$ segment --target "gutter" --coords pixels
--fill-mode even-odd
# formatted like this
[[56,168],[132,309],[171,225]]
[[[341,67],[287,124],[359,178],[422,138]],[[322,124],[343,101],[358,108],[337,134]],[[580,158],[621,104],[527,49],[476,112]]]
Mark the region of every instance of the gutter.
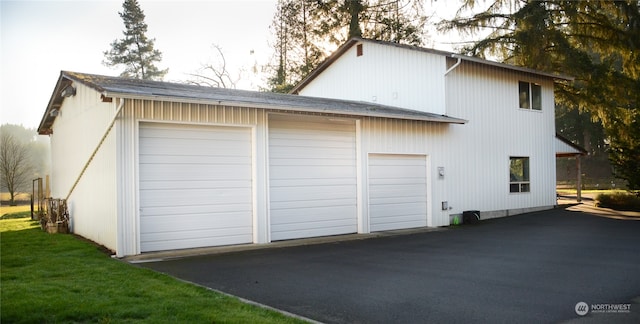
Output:
[[106,139],[108,135],[113,127],[120,113],[124,106],[125,100],[124,98],[120,98],[120,102],[118,107],[114,116],[101,139],[85,164],[79,175],[72,186],[69,192],[65,198],[65,200],[68,200],[74,190],[90,164]]

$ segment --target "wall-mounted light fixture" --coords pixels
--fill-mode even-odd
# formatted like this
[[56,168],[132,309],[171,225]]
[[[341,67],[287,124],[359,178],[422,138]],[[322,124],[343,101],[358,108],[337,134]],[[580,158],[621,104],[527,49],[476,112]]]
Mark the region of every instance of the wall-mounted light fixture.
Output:
[[67,98],[75,95],[76,93],[76,89],[70,85],[66,86],[61,92],[61,96],[65,98]]
[[49,113],[51,117],[55,117],[59,115],[59,109],[57,108],[53,108],[55,109],[52,109]]
[[444,179],[445,174],[445,170],[444,167],[439,167],[437,168],[438,174],[438,178],[440,179]]

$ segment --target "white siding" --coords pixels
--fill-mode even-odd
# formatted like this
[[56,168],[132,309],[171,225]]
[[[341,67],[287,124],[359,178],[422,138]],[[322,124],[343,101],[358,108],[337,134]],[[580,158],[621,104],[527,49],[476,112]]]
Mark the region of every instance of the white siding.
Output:
[[369,200],[368,198],[370,227],[372,232],[377,231],[422,227],[427,225],[427,178],[426,155],[371,154],[368,161]]
[[118,256],[139,254],[141,250],[141,230],[139,206],[140,202],[138,198],[140,194],[139,173],[139,124],[144,122],[161,121],[178,125],[205,126],[221,126],[246,127],[251,128],[252,184],[252,199],[253,207],[252,224],[254,229],[252,241],[256,243],[264,243],[268,241],[266,178],[255,175],[265,174],[266,164],[264,148],[266,139],[265,111],[257,109],[189,103],[179,103],[143,100],[127,100],[122,116],[117,125],[119,153],[117,170],[119,180],[118,195]]
[[556,154],[581,154],[583,153],[572,146],[557,138],[556,138],[554,142],[555,146],[555,150]]
[[[470,62],[464,62],[447,76],[447,114],[469,120],[469,123],[461,127],[452,127],[447,142],[449,143],[448,152],[452,157],[447,173],[448,185],[456,195],[449,200],[454,209],[450,212],[454,214],[467,210],[496,211],[551,206],[555,205],[555,157],[554,144],[555,138],[553,84],[551,79],[524,73],[506,70]],[[531,193],[509,193],[509,160],[511,156],[530,157]],[[535,82],[542,85],[542,111],[519,109],[518,91],[518,81]]]
[[269,119],[269,172],[271,235],[271,240],[280,240],[296,238],[353,233],[357,231],[357,186],[355,124],[354,120],[334,121],[320,117],[271,115]]
[[363,56],[356,56],[356,45],[351,48],[303,89],[299,94],[308,96],[334,98],[370,102],[440,114],[445,114],[445,95],[444,74],[446,70],[445,56],[391,46],[383,45],[370,42],[363,42]]
[[[117,103],[104,103],[99,100],[99,95],[93,90],[80,84],[73,83],[77,90],[76,95],[65,99],[53,126],[53,133],[51,137],[52,166],[51,171],[51,194],[53,198],[65,198],[107,129],[116,112]],[[73,232],[115,250],[117,237],[116,222],[116,170],[115,166],[116,136],[112,130],[104,142],[71,195],[68,201]]]
[[245,127],[219,127],[150,123],[142,123],[140,127],[140,216],[141,252],[248,243],[252,242],[253,234],[251,130]]
[[[363,118],[361,123],[362,127],[361,134],[361,159],[366,162],[369,154],[398,154],[426,156],[427,188],[427,226],[444,226],[449,225],[449,216],[448,211],[440,211],[441,202],[452,198],[448,195],[446,179],[439,179],[436,174],[437,167],[449,165],[450,157],[448,153],[449,146],[447,135],[452,128],[463,127],[465,125],[454,125],[416,121],[396,120],[381,118]],[[364,182],[363,187],[363,196],[368,198],[370,185],[367,175],[369,174],[368,165],[364,163],[362,169]],[[370,206],[363,204],[363,215],[371,215]],[[370,228],[364,228],[363,232],[369,232]]]

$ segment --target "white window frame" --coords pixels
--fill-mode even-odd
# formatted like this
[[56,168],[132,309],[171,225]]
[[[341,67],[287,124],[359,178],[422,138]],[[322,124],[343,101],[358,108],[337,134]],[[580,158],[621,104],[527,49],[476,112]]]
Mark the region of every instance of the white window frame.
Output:
[[[530,164],[530,158],[526,156],[509,156],[509,193],[529,193],[531,190]],[[519,179],[520,175],[514,175],[511,169],[512,165],[515,160],[521,160],[525,161],[522,166],[523,167],[521,179]],[[518,190],[514,190],[515,187]]]
[[[540,84],[532,82],[522,81],[518,81],[518,90],[519,108],[522,109],[541,111],[542,109],[542,88]],[[523,86],[527,88],[523,90]]]

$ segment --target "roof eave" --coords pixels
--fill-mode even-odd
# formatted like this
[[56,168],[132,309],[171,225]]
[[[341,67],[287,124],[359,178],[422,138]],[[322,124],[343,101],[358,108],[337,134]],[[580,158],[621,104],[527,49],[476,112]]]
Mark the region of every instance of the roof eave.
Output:
[[583,155],[588,155],[588,151],[580,146],[574,143],[562,135],[560,133],[556,132],[555,137],[559,140],[578,151],[578,153],[556,153],[556,155],[560,157],[564,156],[568,156]]
[[304,107],[293,105],[285,105],[269,103],[257,103],[248,101],[230,100],[203,99],[184,97],[144,94],[136,94],[124,92],[104,91],[100,93],[105,97],[113,97],[136,100],[176,101],[185,103],[206,104],[222,105],[224,106],[263,109],[284,110],[300,112],[321,113],[349,116],[376,117],[396,119],[455,124],[467,124],[468,120],[442,115],[431,116],[421,115],[409,115],[367,111],[360,113],[356,111],[344,111],[328,109]]
[[469,56],[465,55],[452,53],[450,56],[453,58],[460,59],[481,64],[512,70],[522,72],[528,73],[551,78],[559,80],[572,81],[575,79],[574,77],[563,75],[544,72],[537,70],[524,67],[521,67],[504,63],[496,62],[476,57]]
[[66,72],[62,71],[59,76],[58,80],[51,96],[44,114],[38,127],[37,131],[39,135],[50,135],[52,132],[52,126],[55,121],[56,115],[52,112],[56,109],[60,109],[64,100],[64,99],[61,95],[62,90],[71,84],[72,84],[72,80],[66,77],[65,73]]

